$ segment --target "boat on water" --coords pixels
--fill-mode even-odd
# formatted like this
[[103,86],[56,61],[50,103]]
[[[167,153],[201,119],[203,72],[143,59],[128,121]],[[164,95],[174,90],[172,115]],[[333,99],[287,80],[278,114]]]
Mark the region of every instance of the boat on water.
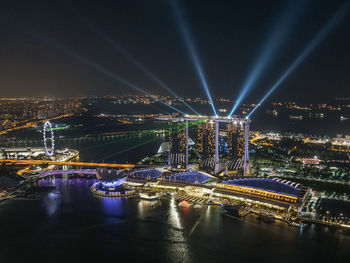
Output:
[[258,218],[259,219],[266,223],[274,223],[275,221],[275,219],[273,215],[269,213],[264,213],[266,214],[260,214]]
[[139,194],[140,198],[147,200],[157,200],[159,197],[160,196],[156,193],[152,192],[140,192]]
[[233,216],[239,218],[241,217],[244,210],[244,206],[243,204],[233,205],[222,204],[221,207],[221,211],[222,215],[226,215]]
[[290,221],[289,226],[294,227],[296,227],[300,229],[306,229],[308,226],[305,224],[303,223],[291,222]]

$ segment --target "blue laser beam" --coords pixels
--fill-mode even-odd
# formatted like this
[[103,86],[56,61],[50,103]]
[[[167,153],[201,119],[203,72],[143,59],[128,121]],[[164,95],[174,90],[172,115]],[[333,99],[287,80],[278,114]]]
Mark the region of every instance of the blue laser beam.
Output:
[[[36,37],[47,44],[48,45],[55,48],[59,50],[65,54],[76,59],[81,62],[93,68],[99,72],[104,74],[110,77],[111,78],[116,80],[133,89],[134,89],[143,94],[154,97],[153,95],[135,85],[124,78],[123,78],[108,70],[96,63],[78,54],[72,50],[67,48],[62,45],[58,43],[43,37],[39,34],[35,34]],[[182,111],[164,102],[165,101],[158,100],[159,102],[176,111],[184,115],[186,115],[186,113],[182,112]]]
[[301,14],[300,10],[303,5],[298,5],[298,2],[292,1],[286,8],[282,15],[282,20],[277,23],[266,42],[264,44],[261,53],[250,72],[242,87],[241,91],[232,108],[228,116],[230,117],[236,110],[252,89],[255,84],[269,64],[272,62],[273,58],[277,55],[278,51],[286,38],[290,30],[294,24],[298,21],[297,17]]
[[122,55],[133,64],[140,70],[147,75],[152,79],[161,87],[177,98],[187,107],[196,114],[200,115],[196,110],[183,100],[171,89],[161,80],[156,76],[147,68],[142,64],[134,57],[129,53],[118,45],[113,39],[104,33],[100,30],[94,25],[89,22],[85,19],[81,18],[84,22],[88,24],[95,33],[100,36],[103,40],[111,45],[115,51]]
[[194,45],[194,43],[190,36],[191,35],[183,17],[183,15],[181,12],[179,5],[177,4],[177,0],[173,0],[171,1],[175,16],[178,22],[179,29],[183,37],[185,44],[185,45],[190,56],[191,60],[194,65],[195,69],[203,87],[208,98],[215,116],[217,115],[214,103],[213,102],[204,72],[201,64],[199,58],[198,54]]
[[249,118],[256,110],[281,84],[304,60],[326,37],[330,32],[346,15],[349,10],[350,6],[350,1],[346,1],[337,11],[335,14],[322,29],[316,36],[307,46],[302,52],[294,61],[266,94],[260,101],[257,105],[247,116]]
[[180,100],[183,104],[196,114],[200,115],[196,110],[183,100],[171,89],[161,80],[157,77],[148,69],[138,61],[126,51],[117,45],[113,40],[103,33],[101,32],[95,32],[99,35],[107,42],[109,42],[113,47],[113,48],[121,54],[131,62],[143,72],[156,82],[158,85]]

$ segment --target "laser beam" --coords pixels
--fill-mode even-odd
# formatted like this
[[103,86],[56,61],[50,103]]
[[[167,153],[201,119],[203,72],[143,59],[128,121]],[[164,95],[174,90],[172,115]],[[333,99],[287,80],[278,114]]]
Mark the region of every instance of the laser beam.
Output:
[[250,72],[241,89],[241,91],[232,108],[228,116],[230,117],[236,110],[252,89],[255,84],[269,64],[272,62],[273,58],[277,55],[278,51],[282,45],[288,34],[291,28],[295,23],[298,19],[297,18],[301,13],[300,11],[301,7],[296,4],[297,2],[292,1],[285,9],[283,13],[281,21],[275,22],[275,26],[266,42],[264,44],[261,53]]
[[[139,144],[135,144],[128,148],[121,150],[118,152],[107,155],[97,160],[97,162],[99,162],[103,160],[108,159],[115,156],[129,151],[139,147],[153,142],[161,139],[165,137],[158,138],[160,137],[156,136],[155,138],[151,138],[150,140],[144,141]],[[204,120],[197,120],[199,121],[189,122],[188,125],[190,126],[188,126],[189,128],[197,125],[200,123],[206,121]],[[184,125],[179,125],[178,128],[177,132],[181,131],[179,130],[184,130],[186,126],[183,124]]]
[[350,6],[350,1],[346,1],[337,11],[335,14],[322,29],[316,36],[307,46],[302,52],[294,61],[266,94],[260,101],[257,105],[247,116],[249,118],[256,110],[282,83],[304,60],[326,37],[330,32],[346,15],[349,10]]
[[132,55],[122,48],[110,37],[97,28],[98,27],[94,25],[89,22],[85,19],[81,18],[84,22],[90,26],[92,30],[93,31],[103,39],[103,40],[111,45],[115,51],[123,56],[154,81],[161,87],[167,91],[172,95],[177,98],[187,107],[196,114],[200,115],[196,110],[187,103],[161,80],[156,76],[147,68],[142,64],[134,57]]
[[186,24],[180,9],[179,5],[177,4],[177,0],[172,0],[171,2],[174,11],[175,17],[178,22],[179,29],[183,37],[185,44],[186,47],[196,71],[200,81],[210,102],[213,111],[216,117],[216,115],[217,115],[214,103],[213,102],[204,72],[201,64],[199,58],[198,54],[194,45],[194,43],[190,36],[190,32],[187,25]]
[[[103,74],[107,75],[111,78],[116,80],[131,88],[136,90],[141,93],[152,97],[154,98],[154,96],[146,91],[140,88],[134,84],[123,78],[108,70],[96,63],[78,54],[72,50],[67,48],[64,46],[56,42],[43,37],[39,34],[35,34],[36,37],[44,42],[48,45],[57,49],[69,56],[74,58],[81,62],[82,62],[98,71]],[[186,115],[187,114],[178,109],[160,100],[158,100],[159,102],[168,107],[184,115]]]

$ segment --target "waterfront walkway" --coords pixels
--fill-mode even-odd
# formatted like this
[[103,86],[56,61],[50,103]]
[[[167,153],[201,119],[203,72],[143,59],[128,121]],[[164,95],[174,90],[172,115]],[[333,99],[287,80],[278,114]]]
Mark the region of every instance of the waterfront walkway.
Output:
[[188,203],[203,204],[207,204],[209,203],[209,199],[201,197],[190,196],[182,194],[175,194],[174,197],[175,200],[180,202],[184,200],[190,202]]

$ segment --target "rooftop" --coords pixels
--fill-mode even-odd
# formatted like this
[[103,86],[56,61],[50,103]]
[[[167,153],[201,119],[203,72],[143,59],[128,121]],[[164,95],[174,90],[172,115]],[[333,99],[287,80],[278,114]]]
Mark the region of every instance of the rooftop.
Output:
[[187,171],[188,172],[184,172],[170,175],[171,176],[166,177],[167,180],[180,182],[191,183],[200,183],[200,184],[205,182],[214,177],[206,173],[201,172]]
[[220,183],[223,184],[232,185],[245,187],[259,189],[261,190],[273,192],[281,194],[289,195],[297,197],[301,189],[297,187],[300,185],[298,184],[287,181],[281,181],[280,179],[274,180],[276,179],[264,178],[241,178],[243,179],[238,179],[223,181]]
[[161,176],[163,171],[160,169],[154,168],[150,168],[152,169],[143,169],[135,170],[132,174],[134,177],[142,179],[155,179]]

